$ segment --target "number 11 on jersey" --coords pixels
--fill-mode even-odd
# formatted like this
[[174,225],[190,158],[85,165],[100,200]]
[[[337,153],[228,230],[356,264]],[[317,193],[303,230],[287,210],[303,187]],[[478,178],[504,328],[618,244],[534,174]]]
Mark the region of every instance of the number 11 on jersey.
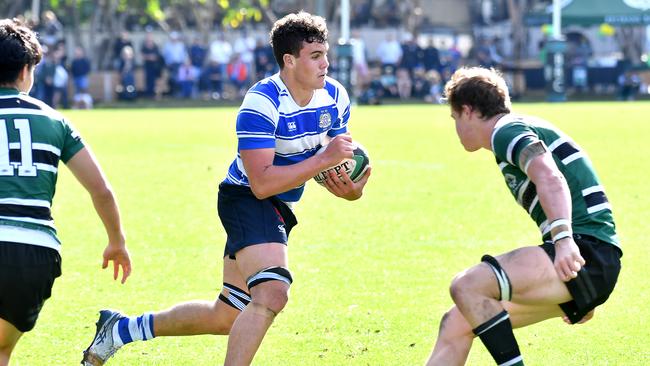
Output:
[[[19,142],[9,143],[7,121],[4,119],[0,119],[0,176],[13,176],[17,167],[19,176],[37,176],[37,168],[33,162],[31,133],[28,119],[13,119],[14,128],[18,130],[19,134]],[[10,151],[11,147],[20,147],[20,163],[10,163]]]

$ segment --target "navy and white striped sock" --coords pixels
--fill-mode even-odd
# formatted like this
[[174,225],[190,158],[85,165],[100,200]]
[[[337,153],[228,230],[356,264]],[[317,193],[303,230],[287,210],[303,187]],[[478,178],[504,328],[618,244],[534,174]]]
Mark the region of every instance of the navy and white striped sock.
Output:
[[113,335],[115,347],[121,347],[121,346],[132,342],[141,340],[145,341],[155,337],[153,327],[153,314],[149,313],[146,313],[138,317],[126,317],[119,320],[113,327]]

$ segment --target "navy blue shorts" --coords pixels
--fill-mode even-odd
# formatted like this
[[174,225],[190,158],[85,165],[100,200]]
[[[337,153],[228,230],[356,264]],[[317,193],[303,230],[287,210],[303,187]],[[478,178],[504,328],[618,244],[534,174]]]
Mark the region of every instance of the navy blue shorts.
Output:
[[51,296],[51,292],[55,279],[61,275],[61,258],[58,252],[51,248],[28,244],[0,242],[0,317],[15,326],[20,332],[32,331],[44,303]]
[[[566,282],[567,287],[574,300],[559,305],[572,323],[578,322],[589,312],[599,305],[605,302],[614,289],[621,267],[620,258],[622,254],[618,247],[591,236],[580,234],[574,234],[574,239],[586,264],[580,272],[578,277]],[[555,248],[553,243],[549,241],[540,245],[553,262],[555,257]]]
[[297,220],[292,211],[286,204],[276,197],[271,197],[261,200],[256,198],[249,187],[222,183],[219,187],[218,200],[218,214],[227,235],[227,239],[224,252],[224,256],[228,255],[231,259],[235,259],[236,253],[245,247],[258,244],[269,243],[278,243],[287,244],[289,234],[292,228],[297,224]]

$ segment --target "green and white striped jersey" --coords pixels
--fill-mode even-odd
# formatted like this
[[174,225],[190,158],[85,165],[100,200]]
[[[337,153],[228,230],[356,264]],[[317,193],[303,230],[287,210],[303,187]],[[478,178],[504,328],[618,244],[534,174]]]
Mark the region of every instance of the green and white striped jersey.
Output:
[[525,159],[520,160],[520,154],[525,147],[541,140],[551,153],[560,171],[564,176],[571,192],[572,204],[572,226],[575,233],[590,235],[604,241],[620,247],[612,214],[612,210],[599,179],[587,154],[570,137],[548,122],[534,117],[509,114],[501,118],[495,126],[491,139],[492,150],[509,189],[517,201],[528,213],[538,226],[544,240],[550,239],[549,223],[540,203],[535,186],[526,175]]
[[60,242],[57,237],[53,219],[51,215],[51,206],[55,191],[59,160],[66,162],[85,146],[79,135],[62,115],[42,102],[16,90],[0,88],[0,241],[14,242],[44,246],[59,250]]

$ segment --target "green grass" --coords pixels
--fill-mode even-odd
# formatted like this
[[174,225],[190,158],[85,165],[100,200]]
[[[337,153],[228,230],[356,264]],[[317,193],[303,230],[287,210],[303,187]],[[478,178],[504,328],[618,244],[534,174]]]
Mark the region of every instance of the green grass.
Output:
[[[496,254],[519,246],[539,243],[536,226],[511,198],[490,152],[466,153],[459,144],[446,106],[406,106],[354,107],[350,132],[368,148],[374,170],[363,199],[354,203],[336,199],[316,184],[311,183],[296,210],[300,225],[291,233],[290,264],[295,279],[289,304],[272,326],[253,364],[257,365],[423,365],[435,341],[440,317],[451,305],[447,285],[458,271],[477,263],[482,253]],[[59,278],[34,330],[23,337],[14,354],[13,365],[74,365],[92,337],[98,308],[114,307],[131,314],[163,309],[190,299],[215,299],[221,285],[221,257],[225,236],[216,214],[216,190],[235,153],[234,108],[217,109],[106,110],[70,112],[66,113],[95,151],[118,196],[134,265],[133,275],[124,286],[112,281],[110,272],[99,270],[106,237],[86,193],[63,167],[53,209],[63,244],[63,276]],[[515,110],[548,118],[574,137],[589,153],[603,181],[613,208],[625,252],[619,284],[609,301],[597,311],[595,319],[582,326],[568,326],[557,319],[515,331],[528,365],[650,365],[647,322],[650,317],[650,285],[648,281],[647,221],[650,204],[647,187],[650,126],[650,103],[518,104]],[[109,365],[213,365],[222,363],[226,346],[226,337],[200,336],[157,339],[130,345],[119,351]],[[477,340],[468,360],[471,365],[492,365],[489,355]]]

